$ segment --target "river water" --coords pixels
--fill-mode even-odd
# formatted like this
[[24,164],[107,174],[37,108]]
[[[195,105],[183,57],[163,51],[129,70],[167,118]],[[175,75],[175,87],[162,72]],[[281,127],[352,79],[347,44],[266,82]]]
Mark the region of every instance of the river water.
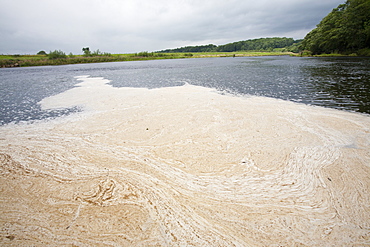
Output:
[[48,67],[1,69],[0,184],[0,246],[277,246],[365,246],[370,244],[370,158],[369,59],[355,58],[334,58],[253,57],[249,58],[213,58],[94,64]]
[[213,58],[127,62],[91,64],[0,69],[0,124],[39,119],[64,115],[78,110],[77,108],[48,111],[42,111],[37,103],[46,97],[60,93],[71,88],[77,83],[74,76],[89,75],[93,77],[103,77],[109,80],[114,87],[139,87],[152,88],[176,86],[188,84],[214,88],[218,90],[234,94],[242,94],[272,97],[296,102],[370,114],[370,58],[303,58],[284,56],[280,57],[257,57]]

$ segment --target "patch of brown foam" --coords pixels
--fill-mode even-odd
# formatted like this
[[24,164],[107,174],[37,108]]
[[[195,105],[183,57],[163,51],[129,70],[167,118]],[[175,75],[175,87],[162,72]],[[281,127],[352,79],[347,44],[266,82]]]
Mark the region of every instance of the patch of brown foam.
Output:
[[82,77],[79,86],[63,93],[43,100],[40,105],[45,109],[79,105],[85,108],[85,112],[52,121],[4,126],[0,127],[1,194],[0,243],[16,246],[72,245],[81,246],[103,245],[138,246],[290,246],[367,245],[370,240],[370,196],[368,192],[370,187],[370,118],[363,115],[302,105],[263,97],[237,97],[219,94],[210,89],[187,85],[180,87],[156,89],[112,88],[101,78]]

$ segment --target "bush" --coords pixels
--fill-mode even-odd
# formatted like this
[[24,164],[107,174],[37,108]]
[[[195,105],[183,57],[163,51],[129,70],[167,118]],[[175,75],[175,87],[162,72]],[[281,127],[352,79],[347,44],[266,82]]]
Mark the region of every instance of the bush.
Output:
[[91,56],[91,53],[89,47],[84,47],[86,48],[82,48],[83,53],[84,51],[84,56]]
[[39,55],[47,55],[47,53],[46,52],[42,50],[43,51],[40,51],[36,54]]
[[136,54],[137,56],[142,57],[148,57],[154,55],[149,53],[146,51],[142,51],[144,52],[140,52]]
[[91,56],[101,56],[102,54],[99,49],[91,53]]
[[299,54],[302,56],[312,56],[312,52],[308,50],[304,50]]
[[50,58],[48,59],[62,59],[67,58],[67,56],[63,51],[59,50],[55,50],[55,51],[49,53],[48,57]]
[[370,56],[370,48],[365,48],[360,50],[356,53],[360,56]]

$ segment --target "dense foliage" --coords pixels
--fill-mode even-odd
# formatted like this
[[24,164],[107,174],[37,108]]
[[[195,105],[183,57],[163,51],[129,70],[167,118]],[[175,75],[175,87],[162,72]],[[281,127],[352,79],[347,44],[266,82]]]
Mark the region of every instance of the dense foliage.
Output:
[[298,43],[302,40],[295,40],[291,38],[287,38],[283,37],[284,38],[264,38],[241,41],[230,43],[223,45],[217,46],[212,44],[199,46],[188,46],[174,49],[170,49],[159,51],[163,53],[184,52],[224,52],[247,51],[272,51],[275,49],[283,49],[284,47],[285,51],[289,51],[298,52]]
[[314,30],[307,34],[302,43],[302,48],[310,51],[314,54],[329,53],[344,53],[342,54],[357,52],[361,53],[366,53],[370,47],[370,0],[348,0],[345,4],[341,4],[325,17],[321,21]]
[[56,51],[50,51],[49,56],[48,54],[49,59],[62,59],[67,58],[67,56],[63,51],[59,50],[54,50]]
[[37,55],[46,55],[48,54],[44,51],[42,50],[38,52]]
[[169,49],[161,51],[159,52],[166,53],[184,53],[189,52],[187,53],[194,52],[212,52],[216,51],[217,46],[212,44],[208,44],[210,45],[193,46],[189,46],[178,48],[173,49]]
[[271,51],[276,48],[285,48],[291,46],[295,43],[294,39],[290,38],[284,38],[286,37],[282,38],[264,38],[242,41],[236,42],[218,46],[217,51],[223,52],[242,51],[249,51],[253,50],[258,51]]

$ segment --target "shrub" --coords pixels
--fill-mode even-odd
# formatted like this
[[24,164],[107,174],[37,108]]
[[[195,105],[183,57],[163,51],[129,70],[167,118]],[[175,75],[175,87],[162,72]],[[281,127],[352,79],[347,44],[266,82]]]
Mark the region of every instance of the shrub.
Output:
[[55,51],[49,53],[48,57],[50,58],[48,59],[62,59],[67,58],[67,56],[63,51],[59,50],[55,50]]
[[99,49],[91,53],[92,56],[101,56],[102,54]]
[[362,49],[357,52],[359,56],[370,56],[370,48],[366,48]]
[[302,56],[312,56],[312,52],[308,50],[304,50],[299,54]]
[[82,52],[83,51],[85,56],[91,56],[91,53],[89,47],[84,47],[86,48],[82,48]]
[[139,52],[137,55],[137,56],[142,57],[148,57],[152,55],[146,51],[142,51],[144,52]]
[[101,54],[103,55],[101,56],[112,56],[112,54],[107,52],[105,52]]
[[40,51],[36,54],[39,55],[47,55],[47,53],[46,52],[42,50],[43,51]]

